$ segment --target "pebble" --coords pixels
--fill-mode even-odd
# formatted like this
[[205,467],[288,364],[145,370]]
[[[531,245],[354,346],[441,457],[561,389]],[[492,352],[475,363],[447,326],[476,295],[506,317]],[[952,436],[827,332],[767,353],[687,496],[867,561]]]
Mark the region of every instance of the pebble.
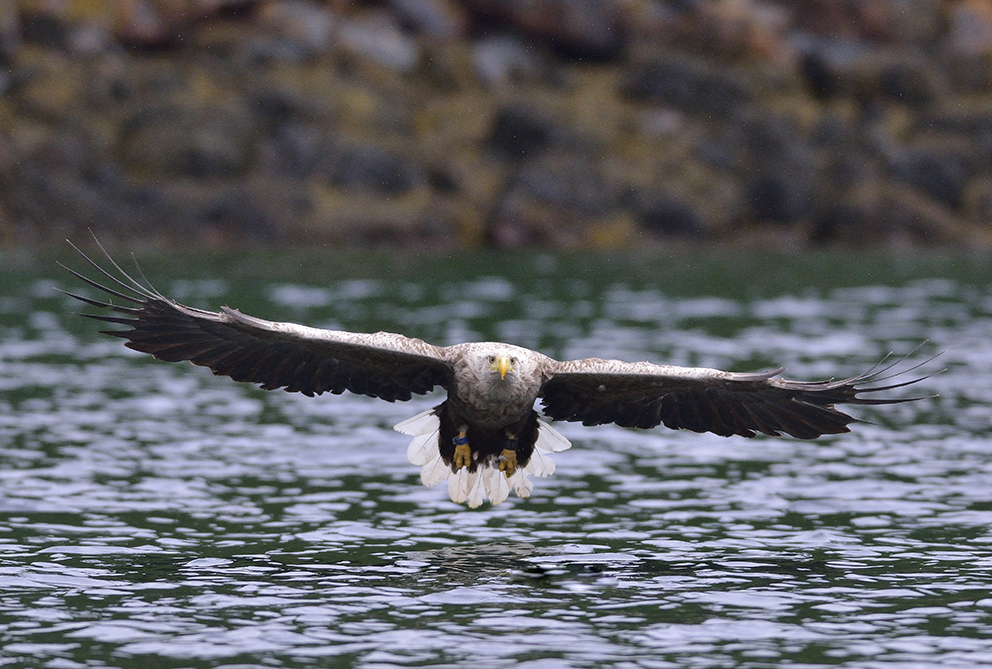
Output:
[[416,42],[401,31],[394,21],[383,13],[368,17],[341,20],[336,34],[344,46],[365,58],[400,73],[408,73],[416,67],[420,59],[420,49]]

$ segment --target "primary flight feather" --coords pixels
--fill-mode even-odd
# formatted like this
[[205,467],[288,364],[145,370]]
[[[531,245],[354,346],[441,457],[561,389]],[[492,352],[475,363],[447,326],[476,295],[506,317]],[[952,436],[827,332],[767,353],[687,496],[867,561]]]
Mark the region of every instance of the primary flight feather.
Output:
[[855,418],[837,409],[836,404],[891,404],[915,398],[882,398],[861,396],[916,383],[920,378],[880,386],[867,384],[887,380],[890,367],[840,380],[805,382],[777,378],[781,370],[745,373],[593,358],[560,362],[533,350],[498,342],[466,343],[443,347],[398,334],[381,332],[370,334],[329,330],[255,318],[225,306],[217,313],[186,306],[133,279],[107,255],[115,274],[79,252],[105,278],[102,283],[66,267],[77,278],[122,302],[117,304],[68,292],[71,297],[114,314],[85,314],[90,318],[130,327],[105,333],[126,340],[126,346],[166,361],[190,361],[236,381],[257,383],[266,391],[281,388],[310,396],[348,391],[390,401],[404,401],[439,387],[447,391],[447,399],[434,408],[398,424],[395,429],[414,437],[408,449],[408,460],[421,467],[422,482],[432,486],[447,478],[450,497],[477,507],[487,498],[495,505],[505,500],[512,489],[520,497],[528,497],[533,487],[528,475],[547,476],[555,470],[549,453],[569,448],[571,443],[538,417],[534,403],[540,399],[547,418],[593,425],[612,423],[627,427],[651,428],[659,425],[726,436],[789,435],[803,439],[846,432]]

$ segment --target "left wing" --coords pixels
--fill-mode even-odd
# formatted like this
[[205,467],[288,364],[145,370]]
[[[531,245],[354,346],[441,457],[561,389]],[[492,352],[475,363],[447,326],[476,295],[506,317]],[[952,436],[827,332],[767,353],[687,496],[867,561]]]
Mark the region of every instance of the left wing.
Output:
[[81,301],[117,314],[85,314],[90,318],[131,327],[125,330],[110,330],[107,334],[125,339],[128,347],[167,361],[189,361],[237,381],[258,383],[265,390],[280,388],[309,395],[349,391],[391,401],[411,399],[412,394],[426,394],[437,386],[448,387],[453,376],[453,366],[447,358],[447,349],[398,334],[381,332],[372,334],[328,330],[256,318],[226,307],[216,313],[183,305],[132,279],[107,255],[117,274],[113,274],[80,252],[110,285],[95,281],[65,266],[77,278],[120,301],[116,304],[68,293]]
[[880,386],[865,386],[904,374],[919,366],[887,376],[890,366],[845,379],[813,382],[793,381],[776,377],[783,369],[752,373],[735,373],[706,368],[693,368],[590,358],[556,363],[551,369],[552,375],[540,390],[545,414],[556,420],[581,421],[585,426],[612,423],[627,427],[650,428],[663,424],[669,428],[751,437],[758,433],[777,436],[783,433],[804,439],[849,431],[848,424],[858,420],[835,408],[834,404],[892,404],[920,398],[887,398],[861,397],[860,393],[874,393],[913,384],[926,377]]

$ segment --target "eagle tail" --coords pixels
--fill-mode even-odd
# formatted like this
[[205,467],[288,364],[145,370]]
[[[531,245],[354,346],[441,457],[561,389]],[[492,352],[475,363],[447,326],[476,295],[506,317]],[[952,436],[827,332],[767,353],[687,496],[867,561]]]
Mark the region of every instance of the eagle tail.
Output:
[[495,467],[485,467],[482,472],[483,483],[486,494],[493,505],[498,505],[507,499],[511,489],[510,483],[504,472]]
[[484,502],[486,495],[486,490],[484,484],[484,467],[471,472],[468,467],[461,467],[454,475],[449,478],[448,489],[450,498],[457,503],[467,503],[469,507],[476,508]]
[[436,409],[429,409],[399,423],[394,426],[394,430],[414,437],[407,450],[407,458],[413,464],[421,467],[421,479],[424,486],[432,487],[447,479],[451,473],[450,465],[443,460],[438,445],[440,422]]
[[538,420],[539,427],[537,440],[534,448],[547,452],[560,452],[571,448],[571,442],[545,421]]
[[571,446],[570,442],[544,421],[536,420],[536,434],[530,455],[517,470],[508,476],[499,467],[498,460],[482,457],[474,468],[462,467],[454,472],[449,459],[445,459],[441,446],[442,433],[450,430],[443,429],[444,404],[420,413],[393,426],[395,430],[413,437],[407,451],[408,460],[413,464],[421,467],[421,481],[428,486],[434,486],[447,479],[450,498],[457,503],[465,503],[472,508],[478,507],[487,499],[495,506],[507,499],[511,490],[520,498],[529,497],[534,487],[527,475],[546,477],[555,472],[555,463],[548,454],[565,450]]
[[526,472],[536,476],[547,477],[555,472],[555,462],[549,457],[548,453],[562,451],[570,448],[571,443],[547,423],[539,420],[538,425],[538,436],[530,459],[524,468]]
[[415,465],[426,465],[436,454],[436,439],[432,439],[440,432],[440,421],[434,409],[429,409],[418,414],[395,425],[393,429],[401,433],[415,437],[408,448],[407,455],[409,461]]

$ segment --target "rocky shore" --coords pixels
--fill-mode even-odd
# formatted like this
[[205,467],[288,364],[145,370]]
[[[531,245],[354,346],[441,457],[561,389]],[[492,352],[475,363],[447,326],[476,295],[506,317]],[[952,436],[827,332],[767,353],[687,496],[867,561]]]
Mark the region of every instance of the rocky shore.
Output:
[[0,246],[43,244],[92,229],[103,237],[167,244],[280,243],[454,247],[618,248],[675,241],[781,246],[850,245],[992,247],[992,3],[987,0],[323,0],[0,0]]

